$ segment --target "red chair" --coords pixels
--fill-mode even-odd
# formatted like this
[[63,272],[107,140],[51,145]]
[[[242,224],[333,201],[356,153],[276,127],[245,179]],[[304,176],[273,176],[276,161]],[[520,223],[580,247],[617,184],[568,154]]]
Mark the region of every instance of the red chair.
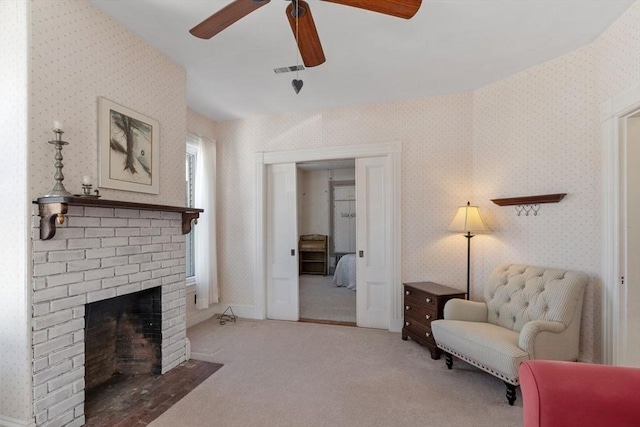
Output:
[[519,367],[520,385],[523,399],[524,427],[597,427],[611,426],[620,427],[640,427],[640,369],[636,368],[590,364],[584,363],[541,360],[532,360],[521,363]]

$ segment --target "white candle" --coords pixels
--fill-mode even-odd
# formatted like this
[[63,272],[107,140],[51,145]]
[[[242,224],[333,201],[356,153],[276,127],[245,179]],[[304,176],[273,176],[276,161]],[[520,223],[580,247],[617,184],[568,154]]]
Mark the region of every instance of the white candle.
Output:
[[56,120],[57,121],[53,121],[53,129],[56,130],[62,130],[62,126],[61,122]]
[[91,182],[91,180],[89,176],[85,175],[82,178],[82,184],[87,185],[89,185]]

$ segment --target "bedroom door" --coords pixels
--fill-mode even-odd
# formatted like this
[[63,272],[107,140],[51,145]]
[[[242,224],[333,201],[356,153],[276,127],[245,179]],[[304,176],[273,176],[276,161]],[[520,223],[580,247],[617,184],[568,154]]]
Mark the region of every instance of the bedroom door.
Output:
[[267,234],[266,238],[267,250],[267,317],[273,319],[297,321],[299,319],[298,288],[297,219],[297,172],[295,163],[269,165],[267,171]]
[[391,266],[392,259],[391,254],[390,236],[391,222],[389,157],[382,157],[362,158],[356,159],[356,209],[357,213],[356,230],[356,279],[357,283],[356,304],[357,325],[363,327],[388,329],[390,325],[390,302]]

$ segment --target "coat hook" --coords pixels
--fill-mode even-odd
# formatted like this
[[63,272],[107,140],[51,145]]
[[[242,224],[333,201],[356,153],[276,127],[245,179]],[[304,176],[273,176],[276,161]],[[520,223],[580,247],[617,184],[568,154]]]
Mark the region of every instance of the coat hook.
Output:
[[534,216],[537,216],[539,208],[540,208],[540,205],[538,204],[536,204],[532,206],[532,209],[534,213]]
[[519,205],[515,206],[515,208],[516,212],[517,210],[517,215],[520,216],[521,216],[521,214],[524,208],[522,205]]

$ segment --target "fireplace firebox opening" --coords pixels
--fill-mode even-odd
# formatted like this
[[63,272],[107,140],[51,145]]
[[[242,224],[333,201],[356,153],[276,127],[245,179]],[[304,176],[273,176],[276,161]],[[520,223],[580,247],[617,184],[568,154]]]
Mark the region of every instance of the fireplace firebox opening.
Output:
[[162,351],[162,334],[161,287],[156,287],[147,290],[86,304],[85,317],[85,386],[88,391],[106,382],[115,375],[133,376],[141,374],[161,374]]

